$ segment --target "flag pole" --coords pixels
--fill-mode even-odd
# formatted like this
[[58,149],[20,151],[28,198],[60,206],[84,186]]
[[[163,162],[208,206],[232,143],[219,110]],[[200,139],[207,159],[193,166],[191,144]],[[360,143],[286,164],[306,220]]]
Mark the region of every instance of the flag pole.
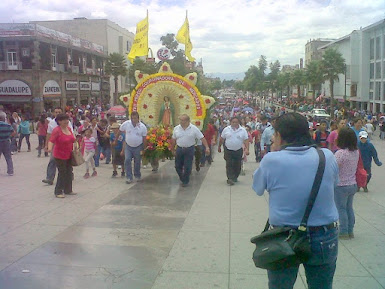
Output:
[[[149,27],[149,20],[148,15],[149,17],[148,8],[147,11],[147,24]],[[148,41],[149,43],[148,37],[149,39],[148,34],[147,32],[147,48],[148,46],[149,48],[149,44]],[[147,51],[147,57],[145,58],[148,58],[148,48]],[[146,30],[149,31],[149,28]]]

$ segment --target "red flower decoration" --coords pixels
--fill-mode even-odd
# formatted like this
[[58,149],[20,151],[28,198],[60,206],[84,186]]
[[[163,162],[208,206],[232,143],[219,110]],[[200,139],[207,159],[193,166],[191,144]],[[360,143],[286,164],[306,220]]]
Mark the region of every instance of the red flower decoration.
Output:
[[141,72],[138,76],[139,79],[143,78],[143,74]]
[[190,75],[189,78],[190,80],[194,80],[195,79],[194,76]]
[[200,126],[201,122],[200,121],[196,121],[195,124],[198,126]]
[[211,102],[210,99],[206,99],[205,102],[208,104]]
[[145,109],[148,107],[145,103],[143,106],[144,110]]
[[126,102],[128,101],[128,97],[123,97],[123,101]]
[[147,95],[150,97],[152,97],[152,94],[150,93]]
[[154,117],[151,115],[149,115],[149,118],[152,119]]
[[167,66],[163,66],[162,70],[164,71],[168,71],[168,67]]
[[189,105],[186,105],[186,109],[189,109]]
[[185,97],[183,95],[179,95],[180,100],[181,99]]

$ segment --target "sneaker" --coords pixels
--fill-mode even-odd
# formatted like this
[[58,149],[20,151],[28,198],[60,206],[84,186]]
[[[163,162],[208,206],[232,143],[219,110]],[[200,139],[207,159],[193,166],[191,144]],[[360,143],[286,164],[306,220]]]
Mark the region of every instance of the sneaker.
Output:
[[56,198],[65,198],[65,195],[63,194],[59,194],[54,196],[56,196]]
[[140,178],[136,178],[137,183],[138,182],[142,182],[142,179]]
[[234,179],[233,181],[234,183],[238,182],[238,179]]
[[234,184],[233,180],[228,179],[227,182],[228,185],[230,186],[234,185]]
[[97,175],[97,171],[95,169],[92,174],[92,177],[96,177]]
[[8,173],[8,176],[13,176],[15,174],[13,173]]
[[125,172],[121,172],[121,177],[125,177]]
[[116,177],[118,175],[117,171],[113,171],[112,177]]
[[143,168],[146,169],[147,167],[147,165],[143,165]]
[[53,185],[53,181],[51,180],[46,179],[42,180],[42,182],[48,184],[49,185]]
[[88,174],[87,172],[83,177],[84,179],[88,179],[90,176],[89,172]]
[[159,170],[157,168],[153,168],[152,171],[153,172],[157,172]]
[[126,179],[126,184],[130,184],[134,181],[130,179],[129,179],[127,181]]

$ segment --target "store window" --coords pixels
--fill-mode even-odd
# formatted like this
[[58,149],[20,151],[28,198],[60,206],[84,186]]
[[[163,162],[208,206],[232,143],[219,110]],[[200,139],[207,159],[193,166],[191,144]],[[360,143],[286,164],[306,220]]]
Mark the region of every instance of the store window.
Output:
[[370,39],[370,59],[373,60],[374,58],[374,39]]
[[373,79],[374,77],[374,63],[370,63],[370,79]]
[[380,100],[381,92],[380,94],[381,90],[381,82],[376,82],[375,87],[375,100]]
[[12,67],[10,68],[17,66],[17,54],[15,50],[10,50],[8,51],[7,52],[7,61],[8,67]]
[[381,77],[381,62],[376,62],[376,76],[375,74],[376,79],[380,79]]
[[373,92],[369,92],[369,99],[372,100],[373,100]]
[[373,90],[374,88],[374,82],[370,82],[370,90]]
[[376,40],[376,59],[380,59],[381,57],[381,52],[380,54],[381,48],[380,37],[377,37]]

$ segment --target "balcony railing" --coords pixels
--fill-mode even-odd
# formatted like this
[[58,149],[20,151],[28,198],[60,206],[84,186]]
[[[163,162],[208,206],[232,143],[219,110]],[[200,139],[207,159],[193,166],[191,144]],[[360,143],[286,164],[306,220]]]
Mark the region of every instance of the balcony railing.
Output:
[[4,62],[0,62],[0,71],[21,70],[22,70],[22,62],[17,62],[9,63],[5,61]]

